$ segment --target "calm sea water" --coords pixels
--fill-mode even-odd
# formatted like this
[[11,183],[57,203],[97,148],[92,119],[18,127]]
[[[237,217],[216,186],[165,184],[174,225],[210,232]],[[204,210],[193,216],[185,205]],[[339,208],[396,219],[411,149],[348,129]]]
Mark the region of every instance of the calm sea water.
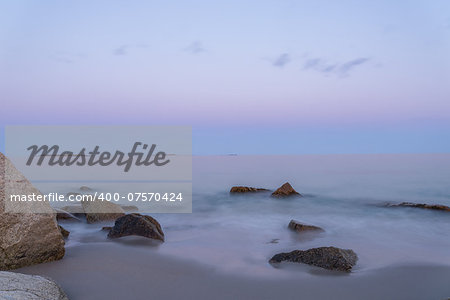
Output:
[[[398,264],[429,264],[450,265],[450,213],[410,208],[387,208],[379,206],[386,202],[396,203],[405,201],[431,204],[436,203],[450,206],[450,154],[415,155],[313,155],[291,156],[225,156],[193,157],[193,214],[152,214],[163,226],[167,242],[150,250],[201,262],[227,272],[238,272],[242,274],[267,275],[283,272],[267,263],[271,256],[280,252],[324,246],[333,246],[352,249],[358,254],[359,258],[355,273]],[[306,196],[302,198],[284,199],[274,199],[268,194],[233,196],[228,193],[233,185],[241,185],[274,189],[289,181],[295,189]],[[81,243],[105,242],[105,232],[98,232],[101,225],[67,224],[68,229],[72,231],[67,247],[75,246]],[[325,228],[325,233],[313,235],[299,235],[286,228],[291,219]],[[73,187],[68,186],[66,192],[75,191]],[[100,189],[93,182],[90,187]]]

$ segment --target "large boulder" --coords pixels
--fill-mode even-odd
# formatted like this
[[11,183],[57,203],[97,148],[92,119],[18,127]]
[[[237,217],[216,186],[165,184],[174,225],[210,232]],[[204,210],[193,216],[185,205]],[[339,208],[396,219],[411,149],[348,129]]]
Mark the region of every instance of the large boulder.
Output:
[[312,225],[307,225],[299,222],[295,220],[291,220],[288,226],[290,229],[298,232],[313,231],[321,232],[324,231],[322,228]]
[[403,202],[399,204],[389,204],[386,206],[391,207],[405,207],[418,208],[434,210],[450,212],[450,207],[444,205],[434,204],[425,204],[417,203]]
[[40,195],[40,193],[13,165],[4,155],[0,153],[0,270],[8,270],[45,262],[61,259],[64,255],[65,251],[64,246],[64,240],[59,230],[54,211],[50,206],[48,202],[31,201],[9,201],[11,195]]
[[249,187],[243,186],[235,186],[230,189],[230,193],[250,193],[261,192],[265,192],[269,191],[268,189],[260,188]]
[[143,215],[137,213],[133,213],[121,217],[116,220],[114,226],[108,234],[108,238],[116,238],[133,235],[141,236],[162,241],[164,241],[164,234],[159,223],[153,218],[149,216]]
[[59,285],[52,280],[41,276],[31,275],[9,272],[0,272],[0,299],[20,300],[24,300],[28,299],[33,300],[68,300],[68,298],[64,292],[59,286]]
[[355,252],[349,249],[342,249],[334,247],[322,247],[306,250],[297,250],[287,253],[280,253],[275,255],[270,259],[269,263],[279,263],[283,261],[302,263],[319,267],[331,270],[335,270],[349,272],[356,263],[358,258]]
[[273,197],[277,197],[281,198],[291,196],[296,196],[301,197],[302,195],[296,191],[295,192],[294,188],[287,182],[285,183],[275,191],[272,194]]
[[99,199],[95,199],[89,200],[82,201],[82,207],[86,216],[87,223],[92,223],[115,220],[120,217],[125,215],[125,211],[117,204],[113,203],[109,201],[103,201]]

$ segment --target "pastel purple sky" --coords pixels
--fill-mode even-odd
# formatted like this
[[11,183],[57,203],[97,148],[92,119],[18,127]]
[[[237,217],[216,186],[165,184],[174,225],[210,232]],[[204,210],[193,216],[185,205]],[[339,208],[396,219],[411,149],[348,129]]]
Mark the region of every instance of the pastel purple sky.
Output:
[[327,153],[384,152],[450,152],[450,1],[301,1],[273,0],[264,1],[0,1],[0,88],[1,92],[0,127],[10,124],[169,124],[193,125],[194,130],[194,152],[200,154],[223,153]]

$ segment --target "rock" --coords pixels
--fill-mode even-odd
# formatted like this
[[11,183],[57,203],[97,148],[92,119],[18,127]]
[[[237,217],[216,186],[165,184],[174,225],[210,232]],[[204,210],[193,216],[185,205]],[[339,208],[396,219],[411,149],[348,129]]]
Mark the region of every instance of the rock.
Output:
[[82,206],[84,211],[86,215],[86,219],[87,223],[93,223],[105,221],[110,221],[115,220],[120,217],[125,215],[125,211],[118,205],[114,203],[108,201],[104,201],[97,199],[90,201],[88,200],[82,201]]
[[56,209],[55,207],[56,217],[57,221],[63,220],[66,221],[81,221],[81,220],[74,216],[74,215],[60,209]]
[[68,231],[60,225],[58,225],[58,227],[62,235],[65,239],[69,237],[70,232]]
[[68,298],[59,285],[51,279],[40,276],[9,272],[0,272],[0,299],[20,300],[24,300],[28,299],[33,300],[68,300]]
[[108,232],[112,230],[113,227],[109,226],[106,226],[102,227],[101,231],[108,231]]
[[91,191],[93,190],[89,187],[85,186],[81,186],[80,189],[82,191]]
[[230,193],[248,193],[261,192],[265,192],[269,191],[268,189],[260,188],[249,187],[241,186],[235,186],[231,188]]
[[386,206],[391,207],[407,207],[418,208],[435,210],[444,211],[450,212],[450,207],[444,205],[432,204],[422,204],[406,202],[402,202],[404,203],[396,204],[389,204]]
[[292,186],[288,183],[288,182],[284,184],[274,192],[272,194],[273,197],[284,197],[293,196],[295,195],[301,197],[302,195],[294,190]]
[[61,259],[64,255],[65,251],[64,246],[64,240],[59,230],[56,220],[56,215],[48,202],[40,201],[22,201],[18,202],[6,201],[6,199],[10,199],[10,195],[38,195],[40,193],[12,164],[4,155],[0,153],[0,270],[8,270],[45,262]]
[[331,270],[336,270],[350,272],[352,268],[356,263],[358,258],[355,252],[349,249],[342,249],[334,247],[322,247],[318,248],[315,248],[303,251],[298,249],[288,253],[281,253],[277,254],[270,259],[269,263],[279,263],[283,261],[302,263],[319,267]]
[[133,213],[121,217],[116,220],[114,226],[108,234],[108,238],[117,238],[132,235],[136,235],[154,239],[164,241],[164,234],[159,223],[152,217],[139,214]]
[[303,224],[295,220],[291,220],[288,226],[288,228],[298,232],[313,231],[325,231],[321,228],[316,226]]
[[133,205],[121,205],[122,209],[126,212],[135,212],[139,211],[138,207],[137,207]]
[[68,206],[65,206],[60,209],[59,210],[70,214],[76,217],[85,217],[85,212],[82,206],[80,205],[72,205]]

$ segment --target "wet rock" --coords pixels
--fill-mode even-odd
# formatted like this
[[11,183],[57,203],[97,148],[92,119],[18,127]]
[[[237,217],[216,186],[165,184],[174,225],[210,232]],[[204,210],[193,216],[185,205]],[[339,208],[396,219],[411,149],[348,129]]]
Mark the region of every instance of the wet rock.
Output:
[[101,231],[105,231],[110,232],[111,231],[113,227],[111,226],[106,226],[102,227]]
[[230,189],[230,193],[250,193],[261,192],[265,192],[269,191],[268,189],[260,188],[249,187],[243,186],[235,186]]
[[293,196],[297,196],[301,197],[302,195],[296,191],[294,189],[287,181],[286,183],[282,185],[282,186],[272,193],[272,196],[275,197],[284,197]]
[[40,201],[22,201],[18,202],[6,201],[4,199],[10,199],[10,195],[39,195],[40,193],[12,164],[4,155],[0,153],[0,270],[8,270],[45,262],[61,259],[64,255],[65,251],[64,246],[64,240],[59,230],[56,220],[56,215],[54,211],[50,206],[48,202]]
[[297,250],[287,253],[281,253],[277,254],[270,259],[269,263],[279,263],[283,261],[302,263],[319,267],[331,270],[335,270],[349,272],[356,263],[358,258],[355,252],[349,249],[342,249],[334,247],[322,247],[306,250]]
[[86,215],[86,219],[87,223],[92,223],[115,220],[120,217],[125,215],[125,211],[118,205],[114,203],[108,201],[104,201],[97,199],[93,199],[95,200],[90,200],[82,201],[82,207]]
[[133,235],[141,236],[162,241],[164,241],[164,234],[159,223],[152,217],[135,213],[133,213],[121,217],[116,220],[114,226],[108,234],[108,238],[118,238],[126,236]]
[[82,191],[91,191],[93,190],[89,187],[85,186],[81,186],[80,189]]
[[35,275],[31,275],[9,272],[0,272],[0,299],[23,300],[27,299],[34,300],[68,300],[68,298],[59,285],[51,279]]
[[316,226],[311,225],[307,225],[299,222],[295,220],[291,220],[288,226],[290,229],[298,232],[313,231],[325,231],[321,228]]
[[60,225],[58,225],[58,227],[63,237],[66,239],[69,237],[70,232],[68,231]]
[[426,209],[443,211],[450,212],[450,207],[444,205],[434,204],[424,204],[405,202],[403,202],[399,204],[388,204],[385,206],[390,207],[406,207],[419,208]]

